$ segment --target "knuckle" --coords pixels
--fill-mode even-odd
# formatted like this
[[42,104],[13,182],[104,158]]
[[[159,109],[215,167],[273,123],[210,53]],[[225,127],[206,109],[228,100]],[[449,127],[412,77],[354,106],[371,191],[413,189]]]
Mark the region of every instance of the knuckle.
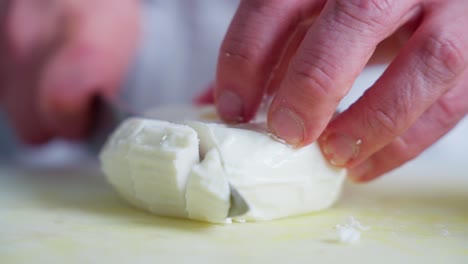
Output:
[[404,136],[397,137],[393,143],[392,142],[393,146],[396,150],[395,152],[397,153],[394,158],[398,159],[399,163],[403,163],[407,161],[411,160],[418,156],[421,152],[421,150],[418,146],[417,144],[412,143],[411,139],[409,139],[403,135]]
[[251,65],[255,63],[257,52],[259,49],[258,45],[251,41],[249,42],[243,39],[241,39],[235,36],[228,36],[225,41],[224,45],[222,47],[220,52],[220,56],[225,60],[232,62],[230,63],[245,65]]
[[334,79],[333,72],[336,72],[335,67],[330,63],[329,63],[315,55],[312,59],[311,56],[307,56],[307,59],[303,56],[291,63],[290,68],[289,80],[293,83],[295,89],[302,89],[303,94],[322,98],[323,96],[328,98],[332,97],[336,100],[340,100],[343,95],[340,89],[333,89],[336,85]]
[[459,76],[466,66],[466,56],[464,51],[463,44],[459,37],[445,30],[440,30],[435,33],[430,34],[429,36],[422,46],[422,58],[423,67],[421,71],[424,78],[436,84],[445,84],[451,82]]
[[393,0],[335,0],[338,5],[342,10],[346,12],[351,13],[358,15],[374,16],[380,18],[391,13],[392,6],[394,5]]
[[461,111],[461,107],[456,103],[446,99],[447,98],[441,98],[437,103],[438,107],[441,111],[442,114],[443,112],[443,119],[445,120],[449,120],[453,118],[454,116],[458,116]]
[[350,27],[356,27],[356,22],[358,25],[360,30],[366,29],[375,34],[380,32],[380,30],[389,18],[392,13],[393,13],[392,8],[394,5],[394,0],[335,0],[336,13],[338,14],[337,20],[344,25]]
[[400,125],[401,126],[398,120],[398,114],[394,113],[390,113],[389,111],[385,110],[380,107],[368,107],[366,114],[366,119],[367,125],[376,136],[388,138],[392,138],[399,134],[400,129],[401,131]]
[[457,100],[451,100],[448,96],[444,96],[438,100],[435,105],[436,110],[432,118],[434,118],[436,123],[443,128],[448,128],[453,126],[464,114],[464,109],[467,102],[457,102]]

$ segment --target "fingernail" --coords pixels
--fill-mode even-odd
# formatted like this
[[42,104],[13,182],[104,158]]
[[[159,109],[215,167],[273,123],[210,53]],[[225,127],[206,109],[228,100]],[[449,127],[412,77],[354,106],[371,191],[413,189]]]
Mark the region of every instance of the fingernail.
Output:
[[288,108],[283,107],[279,109],[273,113],[269,123],[269,127],[272,132],[279,138],[294,146],[298,146],[303,142],[304,136],[304,124],[300,117]]
[[243,121],[243,102],[240,96],[228,90],[224,90],[218,98],[217,102],[218,110],[220,115],[225,121],[234,123],[238,123]]
[[366,160],[360,164],[348,170],[348,178],[354,182],[358,183],[359,182],[363,182],[367,180],[366,174],[367,174],[371,171],[373,167],[373,163],[369,160]]
[[359,152],[359,148],[361,144],[361,140],[357,140],[345,135],[334,133],[325,136],[321,143],[322,150],[325,156],[333,166],[344,166],[348,164]]

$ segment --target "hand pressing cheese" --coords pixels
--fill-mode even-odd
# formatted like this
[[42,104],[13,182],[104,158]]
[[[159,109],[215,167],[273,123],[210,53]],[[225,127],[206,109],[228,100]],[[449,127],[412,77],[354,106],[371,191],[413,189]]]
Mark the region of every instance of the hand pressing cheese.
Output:
[[[252,221],[269,220],[316,211],[329,207],[339,196],[344,178],[345,170],[329,167],[315,143],[300,149],[295,149],[276,140],[266,131],[262,123],[255,123],[234,127],[214,122],[213,117],[214,109],[203,109],[194,117],[193,111],[190,116],[194,121],[171,117],[172,123],[147,118],[132,118],[123,123],[111,137],[103,150],[101,155],[102,167],[110,183],[128,200],[135,205],[159,215],[188,218],[217,223],[226,222],[230,203],[230,191],[229,184],[237,190],[247,202],[250,208],[249,212],[237,219]],[[209,117],[209,122],[203,117]]]

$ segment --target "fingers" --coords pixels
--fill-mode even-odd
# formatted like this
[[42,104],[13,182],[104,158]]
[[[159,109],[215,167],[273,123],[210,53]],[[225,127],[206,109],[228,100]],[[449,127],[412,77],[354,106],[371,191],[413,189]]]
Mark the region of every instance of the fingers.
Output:
[[313,23],[316,19],[316,16],[306,20],[298,24],[294,32],[291,36],[284,49],[281,57],[279,62],[273,70],[266,88],[266,92],[269,96],[274,95],[279,88],[282,81],[287,72],[290,63],[297,50],[301,44],[308,30]]
[[393,61],[398,54],[398,53],[404,46],[413,33],[421,22],[416,20],[417,21],[412,21],[403,26],[399,29],[391,36],[380,43],[379,44],[367,64],[368,65],[386,65]]
[[278,60],[291,33],[305,15],[312,12],[323,4],[324,0],[306,1],[295,0],[286,2],[279,0],[270,1],[252,0],[245,0],[241,3],[228,31],[221,48],[218,63],[215,97],[218,111],[221,117],[228,122],[248,121],[255,113],[262,99],[264,90],[274,66]]
[[[468,20],[459,5],[451,8],[438,7],[425,12],[433,12],[422,24],[409,41],[405,47],[379,80],[354,104],[331,123],[321,137],[320,142],[324,154],[331,163],[338,166],[353,167],[360,163],[381,149],[407,130],[422,114],[448,90],[456,86],[466,72],[466,64],[468,60],[468,36],[460,33]],[[454,23],[447,24],[446,20]]]
[[81,138],[86,135],[92,122],[92,103],[95,96],[99,95],[107,97],[115,96],[120,83],[133,55],[138,32],[137,5],[134,1],[120,1],[116,3],[110,1],[82,2],[73,2],[84,5],[80,6],[67,7],[71,23],[67,25],[67,37],[63,44],[49,60],[44,69],[39,88],[39,106],[41,113],[53,132],[59,136],[71,139]]
[[332,116],[338,103],[348,91],[355,79],[369,59],[378,43],[390,35],[400,26],[417,12],[413,1],[384,1],[378,1],[368,0],[364,1],[334,0],[327,3],[321,14],[309,30],[291,62],[287,73],[270,107],[268,119],[269,128],[279,137],[291,144],[297,146],[303,146],[315,140],[323,130]]
[[468,87],[465,82],[447,93],[432,106],[402,135],[373,155],[368,159],[357,166],[349,170],[349,177],[357,182],[365,182],[373,179],[401,165],[417,156],[454,127],[468,112]]
[[44,143],[50,139],[52,135],[38,111],[36,83],[37,79],[37,68],[40,63],[40,54],[36,51],[45,49],[45,43],[37,38],[52,32],[44,32],[47,23],[44,20],[45,16],[39,16],[34,13],[47,10],[38,7],[40,1],[28,1],[21,0],[17,1],[9,1],[8,6],[1,10],[3,19],[0,23],[5,26],[2,30],[0,44],[0,48],[2,53],[2,60],[0,63],[0,77],[1,103],[20,139],[29,144],[37,144]]

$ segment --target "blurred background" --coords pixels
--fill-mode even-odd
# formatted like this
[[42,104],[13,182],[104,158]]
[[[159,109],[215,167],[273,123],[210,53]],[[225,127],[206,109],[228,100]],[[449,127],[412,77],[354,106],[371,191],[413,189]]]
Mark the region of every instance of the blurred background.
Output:
[[[141,0],[141,13],[142,37],[133,64],[120,93],[120,99],[122,103],[130,105],[135,112],[143,112],[148,109],[165,104],[182,103],[191,103],[194,97],[209,86],[214,79],[217,53],[224,34],[238,4],[237,0],[218,1],[206,0],[189,1],[181,0]],[[63,164],[89,158],[89,152],[83,144],[67,142],[62,140],[55,140],[46,145],[32,147],[21,144],[10,127],[4,113],[0,109],[0,159],[4,162],[16,162],[39,165]],[[20,97],[17,103],[21,103]]]
[[[141,0],[142,19],[142,37],[131,70],[127,75],[125,83],[121,90],[120,99],[139,112],[164,104],[181,103],[190,103],[194,97],[206,88],[214,78],[217,52],[225,31],[239,1],[215,1],[209,0],[189,1]],[[32,147],[21,144],[10,127],[4,113],[0,111],[0,160],[4,163],[14,163],[52,166],[57,164],[61,166],[83,160],[96,158],[96,152],[90,152],[86,145],[59,140],[55,140],[43,146]],[[415,161],[417,165],[423,163],[431,168],[443,170],[445,166],[463,166],[468,169],[468,121],[466,117],[453,131]],[[355,83],[353,89],[340,105],[341,110],[345,109],[369,87],[384,70],[385,66],[375,66],[365,70]]]

